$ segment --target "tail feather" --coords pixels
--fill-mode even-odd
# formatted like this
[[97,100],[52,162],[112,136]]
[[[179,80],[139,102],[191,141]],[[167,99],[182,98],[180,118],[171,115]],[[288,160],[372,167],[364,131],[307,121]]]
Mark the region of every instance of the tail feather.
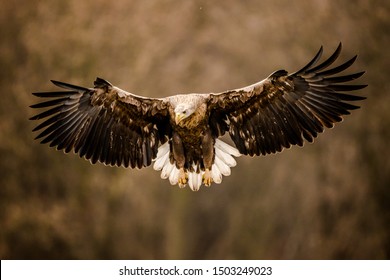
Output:
[[[237,149],[218,139],[216,139],[215,146],[215,159],[211,169],[211,176],[214,183],[221,184],[223,176],[229,176],[231,173],[231,167],[237,166],[236,160],[233,158],[241,155]],[[170,184],[174,185],[178,184],[179,176],[180,172],[176,165],[169,160],[170,150],[169,141],[159,147],[153,167],[157,171],[161,171],[161,179],[169,179]],[[192,169],[194,171],[186,170],[188,185],[192,191],[198,191],[203,183],[202,179],[205,172],[204,170],[197,170],[195,163]]]
[[178,183],[179,175],[179,170],[175,167],[173,167],[171,172],[169,176],[169,181],[171,185],[176,185]]
[[169,150],[170,152],[169,143],[167,142],[165,143],[159,147],[156,157],[155,162],[153,166],[154,170],[158,171],[162,170],[164,166],[168,163],[169,159]]
[[212,168],[211,173],[212,173],[212,177],[213,181],[217,184],[220,184],[222,181],[222,174],[218,168],[214,165]]
[[231,154],[224,152],[221,150],[217,148],[215,150],[216,156],[222,160],[227,166],[232,167],[236,166],[236,164],[237,164],[235,160]]
[[202,185],[202,173],[190,172],[188,172],[188,183],[190,188],[194,191],[198,191],[199,190],[201,185]]
[[171,173],[174,167],[175,169],[176,167],[174,165],[169,162],[163,167],[161,174],[161,178],[163,179],[167,179]]
[[222,160],[216,155],[215,158],[215,164],[214,164],[212,169],[214,168],[218,168],[222,175],[226,176],[230,176],[231,172],[231,170],[229,166]]
[[220,149],[222,151],[235,157],[240,157],[241,155],[237,148],[231,146],[228,144],[222,141],[223,140],[216,139],[215,144],[215,148]]

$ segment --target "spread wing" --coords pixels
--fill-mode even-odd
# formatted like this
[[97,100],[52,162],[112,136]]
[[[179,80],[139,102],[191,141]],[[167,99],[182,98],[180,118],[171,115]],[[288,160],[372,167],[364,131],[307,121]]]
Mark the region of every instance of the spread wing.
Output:
[[124,91],[112,85],[103,79],[97,78],[94,84],[95,88],[86,88],[55,81],[51,81],[56,85],[68,91],[32,93],[37,97],[48,98],[49,100],[30,106],[34,108],[44,108],[44,111],[30,118],[32,120],[43,120],[33,131],[42,130],[36,139],[43,138],[41,143],[48,143],[59,150],[63,150],[67,153],[72,150],[93,163],[99,161],[108,165],[113,165],[137,168],[150,165],[152,160],[156,155],[159,144],[165,142],[167,137],[170,133],[167,104],[163,99],[144,98]]
[[367,85],[345,84],[362,76],[364,72],[336,75],[347,69],[354,63],[356,56],[336,67],[332,66],[340,54],[341,48],[341,43],[334,53],[327,59],[318,65],[323,50],[322,46],[316,55],[307,65],[297,72],[289,74],[284,70],[276,71],[264,80],[247,87],[217,94],[210,94],[208,101],[210,113],[210,127],[216,138],[228,131],[233,141],[241,153],[247,155],[263,155],[278,152],[293,145],[303,146],[304,139],[310,142],[327,127],[332,128],[334,123],[342,121],[342,116],[350,114],[350,110],[360,108],[351,102],[365,99],[364,97],[345,93],[366,87]]

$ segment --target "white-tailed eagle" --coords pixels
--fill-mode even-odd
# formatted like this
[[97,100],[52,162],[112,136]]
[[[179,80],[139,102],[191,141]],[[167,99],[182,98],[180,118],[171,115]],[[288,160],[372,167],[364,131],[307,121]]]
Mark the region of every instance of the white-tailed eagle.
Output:
[[[242,155],[256,156],[279,152],[294,145],[302,146],[305,141],[312,142],[324,129],[333,127],[334,123],[342,121],[342,116],[359,107],[352,103],[366,97],[344,93],[364,88],[366,85],[347,84],[362,76],[364,72],[336,75],[347,69],[354,63],[356,56],[337,66],[332,66],[340,54],[341,43],[334,53],[322,63],[318,63],[323,51],[322,47],[311,61],[299,71],[289,74],[284,70],[276,71],[264,80],[243,88],[217,93],[198,93],[174,95],[164,98],[152,98],[142,97],[125,91],[100,78],[95,79],[94,88],[87,88],[56,81],[51,82],[67,91],[42,92],[32,93],[36,96],[49,99],[30,107],[46,109],[29,119],[34,120],[43,120],[33,131],[42,130],[36,138],[43,138],[42,143],[50,143],[50,146],[67,153],[73,151],[93,163],[101,162],[107,165],[137,168],[147,167],[154,162],[154,170],[161,170],[161,178],[168,179],[172,185],[188,186],[196,192],[202,184],[209,186],[213,183],[221,184],[222,176],[230,176],[231,168],[236,165],[235,157]],[[236,148],[219,139],[225,132],[229,134]]]

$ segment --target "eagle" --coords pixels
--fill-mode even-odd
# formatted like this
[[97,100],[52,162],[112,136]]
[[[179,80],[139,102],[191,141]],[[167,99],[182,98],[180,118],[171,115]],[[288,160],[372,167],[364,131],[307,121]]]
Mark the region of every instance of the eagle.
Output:
[[[303,146],[304,142],[311,142],[326,128],[331,128],[352,110],[359,108],[354,102],[365,99],[365,97],[348,93],[368,86],[348,83],[362,76],[364,71],[351,74],[342,73],[355,62],[357,56],[335,66],[334,64],[340,54],[342,47],[341,42],[331,56],[319,63],[323,50],[322,46],[311,61],[299,70],[290,74],[285,70],[277,70],[263,80],[242,88],[216,93],[195,93],[174,95],[163,98],[153,98],[143,97],[123,90],[100,78],[95,79],[94,87],[89,88],[52,80],[53,84],[65,90],[32,93],[37,97],[46,99],[29,107],[41,110],[29,120],[41,121],[32,131],[41,131],[35,138],[66,153],[73,152],[95,164],[99,162],[112,166],[120,166],[138,169],[152,165],[154,169],[161,172],[161,179],[168,179],[171,184],[183,187],[187,185],[194,191],[199,190],[202,185],[210,187],[212,183],[221,184],[223,176],[230,176],[232,167],[236,165],[236,157],[243,155],[256,156],[276,153],[294,145]],[[220,139],[225,134],[230,136],[230,144]]]

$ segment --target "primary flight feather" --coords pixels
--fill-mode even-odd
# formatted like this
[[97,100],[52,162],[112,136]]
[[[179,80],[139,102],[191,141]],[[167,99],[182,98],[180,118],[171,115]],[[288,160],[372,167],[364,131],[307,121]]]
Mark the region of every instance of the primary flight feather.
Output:
[[[311,142],[325,127],[330,128],[353,110],[360,107],[352,103],[366,98],[346,92],[362,89],[367,85],[347,84],[365,73],[340,74],[354,63],[356,56],[337,66],[333,66],[341,51],[341,43],[334,53],[322,63],[318,63],[323,51],[322,47],[311,61],[299,71],[289,74],[284,70],[276,71],[264,80],[243,88],[217,93],[200,93],[175,95],[164,98],[145,98],[125,91],[100,78],[95,79],[94,88],[87,88],[56,81],[51,82],[67,91],[45,92],[33,93],[36,97],[48,98],[48,100],[31,106],[33,108],[45,108],[42,112],[30,118],[32,121],[46,119],[36,126],[33,131],[41,131],[36,138],[67,153],[73,151],[93,163],[100,162],[110,165],[138,168],[149,166],[154,162],[153,169],[161,171],[161,178],[168,179],[172,185],[188,186],[195,191],[202,185],[209,186],[213,183],[222,183],[222,177],[231,175],[231,167],[236,165],[235,157],[242,155],[264,155],[278,152],[293,145],[303,146],[305,140]],[[231,146],[218,138],[229,133],[235,147]]]

